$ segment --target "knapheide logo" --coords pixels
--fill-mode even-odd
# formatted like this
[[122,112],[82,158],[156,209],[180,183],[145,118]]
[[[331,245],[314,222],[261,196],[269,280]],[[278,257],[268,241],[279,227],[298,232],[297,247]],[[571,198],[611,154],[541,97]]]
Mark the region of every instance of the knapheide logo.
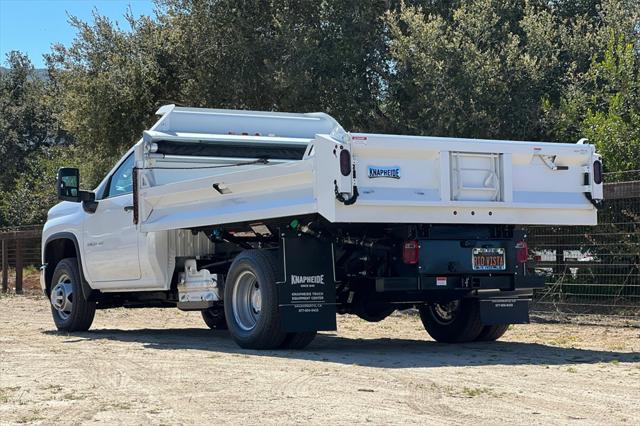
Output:
[[324,284],[324,274],[319,275],[304,276],[298,275],[291,275],[291,284]]
[[368,176],[370,179],[375,178],[385,178],[400,179],[400,167],[396,166],[389,167],[375,166],[368,166]]

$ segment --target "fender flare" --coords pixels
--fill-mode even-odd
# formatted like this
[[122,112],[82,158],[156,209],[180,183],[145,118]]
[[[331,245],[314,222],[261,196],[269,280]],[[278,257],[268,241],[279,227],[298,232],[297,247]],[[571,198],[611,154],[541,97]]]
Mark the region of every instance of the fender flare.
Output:
[[[70,240],[74,245],[80,278],[81,278],[81,285],[83,296],[86,300],[94,300],[97,292],[91,288],[84,275],[81,258],[81,253],[76,235],[70,232],[57,232],[47,237],[43,247],[43,260],[45,264],[47,264],[46,259],[47,246],[52,242],[58,240]],[[45,277],[53,275],[53,270],[51,274],[47,273],[47,268],[45,268]],[[49,286],[48,285],[50,291],[50,284]]]

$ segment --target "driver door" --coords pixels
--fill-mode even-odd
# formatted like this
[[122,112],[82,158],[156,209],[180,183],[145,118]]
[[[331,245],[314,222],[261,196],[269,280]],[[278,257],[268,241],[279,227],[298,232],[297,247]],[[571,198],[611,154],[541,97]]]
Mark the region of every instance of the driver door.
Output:
[[[134,161],[133,151],[120,165],[110,177],[105,193],[94,213],[86,213],[84,228],[84,261],[90,281],[94,283],[104,283],[120,281],[132,281],[141,279],[141,273],[138,250],[138,232],[133,222],[133,182],[132,177]],[[95,286],[95,288],[108,288],[109,285]]]

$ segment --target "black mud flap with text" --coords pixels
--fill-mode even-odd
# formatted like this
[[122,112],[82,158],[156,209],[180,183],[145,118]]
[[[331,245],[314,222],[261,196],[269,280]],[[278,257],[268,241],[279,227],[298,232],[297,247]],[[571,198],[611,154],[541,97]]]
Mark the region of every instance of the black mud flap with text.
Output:
[[282,239],[281,254],[282,254],[284,281],[278,283],[279,308],[284,329],[288,332],[296,332],[322,330],[336,330],[336,296],[332,244],[313,238],[301,236],[295,236]]
[[482,324],[487,325],[514,324],[520,324],[529,323],[529,300],[525,299],[507,298],[496,298],[494,299],[480,300],[480,317]]

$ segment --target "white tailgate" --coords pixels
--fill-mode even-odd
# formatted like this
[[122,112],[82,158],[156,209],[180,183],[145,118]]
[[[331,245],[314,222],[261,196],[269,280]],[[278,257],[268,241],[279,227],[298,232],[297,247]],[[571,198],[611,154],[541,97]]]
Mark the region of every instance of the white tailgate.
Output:
[[[355,204],[346,206],[335,201],[332,184],[327,183],[342,178],[336,168],[325,166],[336,162],[333,146],[338,143],[327,138],[316,140],[316,160],[319,212],[332,221],[342,222],[547,224],[584,225],[597,224],[597,210],[584,194],[591,193],[598,199],[602,185],[593,183],[592,161],[599,159],[591,145],[402,136],[361,134],[353,134],[351,142],[343,145],[351,150],[356,174],[355,182],[359,195]],[[389,168],[398,172],[386,173]]]

